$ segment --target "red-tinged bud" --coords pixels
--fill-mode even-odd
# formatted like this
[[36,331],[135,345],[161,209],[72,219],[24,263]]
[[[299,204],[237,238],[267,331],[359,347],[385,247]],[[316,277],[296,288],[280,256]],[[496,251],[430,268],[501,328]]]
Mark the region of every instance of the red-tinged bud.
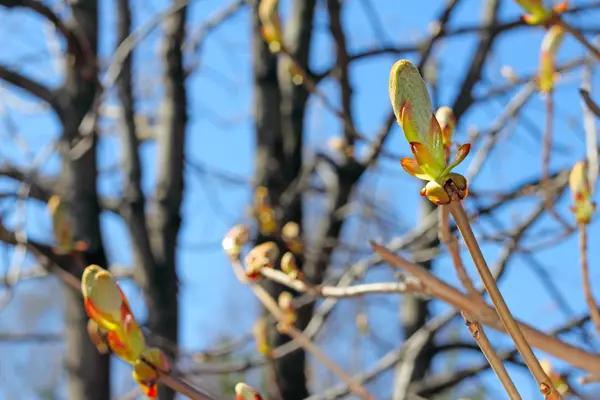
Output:
[[431,180],[439,178],[444,170],[444,165],[442,160],[442,164],[433,156],[429,150],[424,144],[416,142],[411,142],[410,147],[412,152],[415,157],[416,161],[421,168],[423,172],[429,176]]
[[261,22],[261,32],[271,51],[275,53],[281,50],[282,42],[282,32],[279,14],[279,0],[261,0],[258,9],[259,18]]
[[260,275],[260,270],[263,268],[273,268],[276,261],[279,255],[279,250],[277,246],[274,242],[265,242],[253,248],[247,255],[245,259],[246,273],[249,279],[258,279]]
[[539,85],[541,93],[548,93],[553,90],[556,74],[556,55],[565,35],[565,31],[563,27],[559,25],[554,25],[549,29],[544,38],[542,43],[541,50],[540,73],[539,78]]
[[236,400],[263,400],[259,392],[250,386],[242,382],[240,382],[235,385]]
[[136,361],[134,365],[134,369],[132,374],[133,378],[140,386],[145,395],[149,398],[156,398],[157,394],[157,384],[159,377],[159,372],[164,373],[170,372],[170,363],[162,351],[156,348],[147,348]]
[[449,204],[451,201],[450,197],[446,191],[441,185],[434,181],[430,181],[421,191],[421,195],[426,197],[430,200],[437,205],[442,205]]
[[573,203],[571,209],[575,215],[576,221],[581,224],[589,224],[592,216],[595,210],[595,204],[592,200],[592,193],[588,175],[588,168],[586,162],[580,161],[574,165],[571,171],[569,182]]

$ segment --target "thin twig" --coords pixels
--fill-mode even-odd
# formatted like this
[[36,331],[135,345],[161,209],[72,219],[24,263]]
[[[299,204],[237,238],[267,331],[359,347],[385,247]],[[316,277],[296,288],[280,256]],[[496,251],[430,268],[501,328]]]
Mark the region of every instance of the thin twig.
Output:
[[553,125],[554,117],[554,105],[553,90],[546,94],[546,124],[544,134],[542,150],[542,175],[541,179],[542,189],[542,194],[548,213],[567,230],[571,227],[557,212],[554,207],[552,200],[552,192],[549,186],[551,154],[552,148]]
[[459,199],[450,203],[448,207],[460,231],[490,297],[502,322],[539,386],[540,391],[547,397],[557,392],[552,383],[540,364],[510,311],[500,291],[483,255],[470,225],[468,217]]
[[364,284],[346,287],[328,286],[312,286],[301,280],[292,278],[283,272],[278,270],[267,268],[263,268],[260,273],[266,278],[289,287],[294,290],[301,293],[309,293],[316,296],[337,298],[354,297],[362,296],[368,294],[405,293],[410,289],[409,284],[402,282],[387,282]]
[[556,23],[561,26],[569,33],[574,37],[600,61],[600,50],[591,44],[579,30],[560,18],[558,18]]
[[[467,312],[463,310],[461,314],[472,336],[475,340],[505,389],[511,400],[521,400],[520,396],[500,358],[492,346],[480,322]],[[449,211],[446,206],[439,207],[440,217],[440,228],[439,232],[440,242],[444,243],[448,249],[452,259],[454,267],[461,282],[466,289],[473,301],[482,302],[481,296],[477,291],[467,273],[459,253],[458,242],[455,236],[451,234],[449,224]],[[448,159],[449,154],[446,154],[446,164]]]
[[500,380],[511,400],[521,400],[521,397],[513,383],[504,365],[493,348],[481,324],[473,316],[466,312],[462,311],[461,314],[472,336],[475,340],[494,371]]
[[327,367],[352,389],[352,391],[362,398],[368,400],[374,399],[363,386],[356,382],[332,360],[325,355],[322,350],[313,344],[310,339],[297,329],[289,324],[283,312],[270,294],[261,286],[248,280],[245,275],[242,263],[238,260],[233,260],[232,263],[237,276],[241,283],[248,284],[255,295],[262,304],[278,322],[278,328],[284,333],[289,335],[293,339],[303,348],[310,353]]
[[580,259],[585,300],[589,309],[591,319],[598,333],[600,334],[600,311],[593,296],[589,276],[587,241],[587,230],[585,224],[579,224]]

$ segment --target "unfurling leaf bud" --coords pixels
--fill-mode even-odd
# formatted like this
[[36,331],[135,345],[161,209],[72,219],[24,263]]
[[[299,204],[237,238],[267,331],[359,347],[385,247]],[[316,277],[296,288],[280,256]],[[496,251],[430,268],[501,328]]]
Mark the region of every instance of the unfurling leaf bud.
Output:
[[249,235],[249,228],[245,225],[240,224],[235,226],[227,233],[222,242],[222,246],[225,251],[230,259],[234,260],[238,259],[244,245],[248,241]]
[[516,0],[518,4],[522,7],[527,14],[522,16],[522,19],[528,24],[533,25],[549,23],[555,15],[559,15],[567,9],[568,5],[566,1],[558,4],[552,9],[546,8],[543,0]]
[[83,272],[81,289],[89,316],[97,322],[102,327],[108,330],[116,330],[121,326],[122,320],[122,312],[123,298],[122,293],[112,274],[96,265],[90,265]]
[[260,270],[263,268],[273,268],[276,261],[279,255],[279,250],[277,246],[274,242],[265,242],[253,248],[247,255],[245,259],[246,270],[246,274],[249,279],[254,280],[258,279],[260,275]]
[[409,143],[414,142],[429,144],[428,137],[433,111],[429,94],[425,83],[416,67],[409,60],[399,60],[392,67],[390,72],[389,87],[389,92],[390,98],[397,121],[402,127],[405,137]]

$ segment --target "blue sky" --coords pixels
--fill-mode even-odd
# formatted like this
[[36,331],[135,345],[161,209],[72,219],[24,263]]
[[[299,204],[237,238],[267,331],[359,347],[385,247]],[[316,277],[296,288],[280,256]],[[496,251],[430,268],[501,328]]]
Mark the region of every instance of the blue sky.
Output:
[[[206,168],[205,174],[188,168],[178,260],[181,283],[181,347],[191,350],[210,348],[225,337],[238,338],[249,330],[260,310],[249,291],[237,282],[220,247],[220,239],[233,224],[248,221],[249,186],[225,181],[209,171],[224,173],[248,181],[252,180],[254,143],[249,34],[249,14],[246,8],[212,33],[198,53],[188,55],[187,62],[200,61],[199,67],[188,81],[190,112],[186,156]],[[373,296],[365,299],[341,301],[329,327],[318,336],[327,352],[352,373],[367,367],[403,340],[397,317],[400,296]],[[389,239],[415,226],[421,183],[403,172],[397,161],[383,160],[362,181],[358,197],[377,201],[383,218],[391,219],[384,230],[372,224],[366,227],[358,223],[359,214],[350,218],[343,238],[364,251],[335,258],[337,271],[349,263],[365,256],[367,238]],[[536,94],[522,111],[535,128],[521,124],[505,135],[472,186],[473,190],[508,189],[539,175],[545,102]],[[37,399],[40,389],[57,385],[62,345],[0,343],[0,359],[7,360],[0,364],[0,398]],[[53,87],[62,81],[46,41],[49,35],[37,17],[28,12],[0,10],[0,34],[7,48],[0,55],[0,60]],[[11,123],[27,142],[31,154],[42,152],[60,133],[56,119],[47,112],[31,111],[33,99],[5,85],[0,98],[3,120],[0,129],[5,144],[0,151],[0,160],[28,166],[33,158],[13,143]],[[0,312],[0,333],[60,333],[63,328],[60,296],[55,295],[60,285],[53,277],[19,283],[11,303]],[[390,111],[387,84],[389,70],[397,56],[380,56],[352,63],[353,106],[358,130],[368,137],[374,135]],[[566,320],[522,257],[515,256],[500,286],[516,317],[547,331]],[[581,74],[579,70],[567,76],[556,92],[555,141],[566,149],[552,156],[552,170],[566,167],[585,156],[580,100],[577,91]],[[510,65],[517,74],[530,74],[538,68],[539,48],[543,33],[540,29],[522,29],[501,35],[476,93],[507,82],[500,74],[500,67]],[[426,36],[428,24],[439,11],[441,1],[423,0],[416,5],[388,0],[373,2],[383,26],[385,45],[404,44]],[[576,241],[574,237],[535,255],[578,316],[585,312]],[[475,36],[459,36],[435,47],[434,58],[440,62],[439,85],[440,105],[452,102],[477,42]],[[135,55],[136,92],[146,99],[138,103],[139,110],[154,110],[161,93],[157,78],[160,68],[156,46],[161,34],[158,30],[145,38]],[[317,100],[311,98],[307,112],[306,137],[308,159],[318,151],[327,151],[327,140],[342,133],[339,121]],[[378,34],[372,30],[361,0],[346,0],[343,15],[350,53],[381,45]],[[101,171],[100,192],[107,197],[122,194],[122,177],[114,171],[121,153],[113,122],[104,120],[107,131],[99,148]],[[126,229],[117,217],[104,214],[105,244],[111,264],[132,265]],[[318,2],[311,67],[317,72],[331,65],[334,53],[328,30],[324,2]],[[466,140],[469,128],[487,129],[514,93],[475,107],[463,118],[456,134],[458,142]],[[113,2],[101,3],[101,54],[107,61],[115,46],[115,18]],[[27,206],[27,229],[32,238],[50,241],[50,223],[41,204],[31,201]],[[192,36],[207,18],[230,2],[210,0],[191,2],[189,31]],[[454,27],[478,23],[482,1],[463,0],[449,25]],[[528,215],[538,198],[507,205],[496,216],[507,227]],[[144,165],[143,188],[149,194],[153,188],[156,161],[154,143],[144,143],[141,150]],[[134,2],[134,26],[139,26],[168,5],[165,1]],[[358,309],[366,311],[378,340],[359,338],[352,322]],[[523,369],[509,369],[524,397],[535,394],[535,383]],[[435,273],[451,283],[459,285],[449,260],[443,255],[436,260]],[[133,387],[128,370],[118,363],[114,390],[121,394]],[[581,46],[569,37],[560,49],[560,62],[585,54]],[[406,154],[408,150],[400,129],[396,126],[386,148],[393,153]],[[124,284],[141,321],[145,314],[139,290]],[[375,383],[372,390],[382,399],[389,394],[391,380],[388,373]],[[391,280],[390,269],[383,267],[369,272],[364,281]],[[339,96],[335,82],[328,79],[320,87],[336,105]],[[519,9],[509,0],[504,0],[502,18],[508,20],[519,16]],[[319,203],[312,202],[306,225],[308,231],[319,221]],[[597,267],[600,253],[590,245],[592,283],[600,277]],[[53,361],[53,373],[28,374],[30,366]],[[59,166],[57,157],[52,157],[43,164],[42,172],[55,175]],[[590,26],[599,13],[568,19],[575,25]],[[489,331],[490,339],[501,349],[511,348],[505,336]],[[545,217],[531,232],[543,232],[558,225]],[[483,249],[492,264],[501,247],[487,243]],[[494,375],[483,373],[483,381],[490,390],[500,390]],[[482,359],[475,351],[456,361],[459,366]],[[2,250],[0,271],[7,270],[12,251]],[[493,225],[484,219],[475,232],[493,234]],[[569,198],[565,195],[557,210],[568,218]],[[336,381],[326,378],[313,384],[316,390]],[[451,327],[468,341],[467,332],[455,323]],[[1,189],[15,189],[14,183],[2,179]],[[599,233],[596,224],[590,228],[591,244]],[[442,342],[454,334],[449,329],[437,338]],[[315,373],[328,377],[320,365],[314,363]],[[473,278],[477,274],[465,255],[466,265]],[[436,302],[432,309],[438,312],[448,308]],[[564,338],[580,344],[576,334]],[[435,369],[444,368],[445,361],[435,362]],[[9,202],[2,202],[3,210],[15,206]],[[460,173],[472,159],[472,155],[459,168]],[[586,4],[590,1],[572,1],[573,5]],[[361,351],[347,351],[358,344]],[[593,291],[600,296],[597,284]]]

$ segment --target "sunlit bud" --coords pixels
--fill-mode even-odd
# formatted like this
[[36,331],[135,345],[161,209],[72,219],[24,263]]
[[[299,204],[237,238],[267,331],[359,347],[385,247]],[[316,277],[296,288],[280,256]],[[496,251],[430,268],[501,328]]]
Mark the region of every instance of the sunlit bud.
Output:
[[157,394],[157,384],[159,377],[158,371],[165,373],[170,372],[170,363],[162,351],[156,348],[147,348],[136,361],[132,375],[134,380],[139,384],[141,389],[148,398],[156,398]]
[[280,308],[284,313],[286,319],[285,323],[290,324],[295,323],[297,318],[296,316],[296,312],[295,308],[293,304],[293,296],[291,293],[284,291],[279,295],[277,303]]
[[82,278],[82,284],[81,288],[86,308],[88,315],[98,323],[102,327],[109,330],[115,330],[119,328],[121,324],[123,299],[122,298],[122,293],[115,280],[112,274],[96,265],[90,265],[84,271]]
[[240,382],[236,384],[235,389],[236,396],[235,400],[262,400],[262,398],[258,391],[253,388],[245,383]]
[[266,317],[260,317],[256,322],[252,330],[258,352],[264,355],[268,355],[270,352],[270,347],[268,341],[268,325]]
[[299,224],[293,221],[290,221],[283,226],[282,231],[282,237],[287,240],[292,240],[297,239],[299,238],[300,230]]
[[295,257],[292,252],[286,252],[283,256],[280,263],[281,270],[293,279],[301,279],[302,275],[297,265]]
[[571,208],[575,216],[576,221],[581,224],[586,224],[590,223],[592,215],[595,210],[595,204],[592,199],[591,187],[588,176],[587,165],[584,161],[579,161],[572,168],[569,181],[573,204]]
[[437,205],[442,205],[449,204],[451,201],[450,197],[444,188],[438,183],[434,181],[430,181],[420,192],[421,196],[427,197],[430,200]]
[[256,279],[259,277],[261,268],[273,268],[276,261],[279,255],[279,250],[277,246],[274,242],[265,242],[253,248],[247,255],[245,259],[246,271],[247,277],[250,279]]
[[446,106],[444,106],[439,108],[436,112],[435,116],[440,126],[442,133],[442,137],[444,146],[447,147],[451,146],[452,142],[452,137],[455,129],[456,123],[456,119],[451,108]]
[[301,254],[303,250],[303,242],[300,236],[300,229],[299,224],[293,221],[290,221],[283,226],[282,231],[282,238],[283,240],[291,251],[296,254]]
[[261,20],[261,32],[271,51],[275,53],[281,50],[282,42],[282,32],[279,14],[279,0],[260,0],[258,11],[260,22]]
[[247,226],[239,224],[235,226],[227,233],[222,242],[222,246],[225,251],[230,259],[237,259],[239,256],[245,243],[248,241],[249,235],[249,230]]
[[410,61],[402,59],[396,62],[392,67],[390,72],[389,87],[389,93],[394,113],[398,122],[402,127],[405,137],[409,143],[414,142],[429,144],[428,136],[431,120],[433,113],[430,96],[425,83],[416,67]]
[[559,25],[553,25],[547,32],[543,40],[541,48],[540,73],[539,80],[539,85],[541,93],[549,93],[553,90],[556,74],[556,54],[561,43],[564,37],[565,31],[563,27]]

